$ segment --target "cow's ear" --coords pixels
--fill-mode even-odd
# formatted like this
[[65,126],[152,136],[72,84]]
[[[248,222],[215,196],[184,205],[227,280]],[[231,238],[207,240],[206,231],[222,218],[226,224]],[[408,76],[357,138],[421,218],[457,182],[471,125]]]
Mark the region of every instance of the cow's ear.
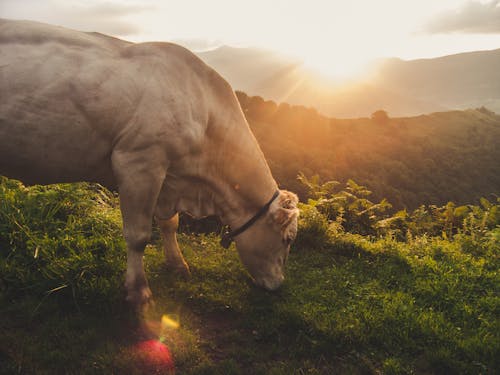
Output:
[[297,207],[298,199],[295,194],[287,191],[280,191],[280,194],[274,203],[271,208],[271,212],[274,222],[281,228],[282,237],[284,242],[288,243],[295,239],[297,231],[297,219],[299,215],[299,211]]

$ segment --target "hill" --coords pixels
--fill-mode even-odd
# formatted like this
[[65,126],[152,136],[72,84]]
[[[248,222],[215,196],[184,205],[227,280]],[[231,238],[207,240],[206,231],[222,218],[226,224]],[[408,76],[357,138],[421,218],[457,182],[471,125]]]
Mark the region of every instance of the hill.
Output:
[[300,105],[313,106],[326,115],[347,118],[368,116],[377,109],[383,108],[395,116],[409,116],[432,112],[485,106],[495,111],[500,112],[500,60],[500,50],[466,53],[432,59],[408,61],[389,59],[373,63],[368,76],[356,78],[347,83],[336,82],[310,70],[299,61],[281,56],[273,52],[249,48],[234,48],[225,46],[211,51],[198,53],[199,57],[218,71],[230,82],[235,89],[277,101]]
[[179,241],[192,270],[192,278],[187,281],[166,270],[160,242],[147,247],[144,260],[157,306],[139,318],[125,305],[122,284],[126,250],[122,239],[120,214],[116,196],[95,185],[84,184],[25,187],[14,180],[0,179],[0,373],[47,374],[173,374],[172,368],[179,374],[463,374],[494,373],[500,366],[499,287],[499,204],[484,208],[474,207],[459,233],[451,237],[412,234],[400,242],[391,236],[377,238],[330,230],[332,224],[311,205],[302,205],[299,233],[287,266],[287,280],[279,291],[272,293],[252,287],[233,246],[228,250],[222,249],[216,236],[180,234]]
[[422,204],[442,205],[450,201],[462,204],[477,203],[480,197],[490,197],[500,192],[500,116],[483,108],[473,110],[441,112],[413,117],[340,119],[330,118],[321,115],[315,109],[276,103],[239,92],[238,97],[249,123],[259,142],[274,174],[282,186],[298,192],[303,198],[305,194],[304,188],[296,179],[299,170],[308,176],[318,174],[324,180],[336,180],[342,182],[352,179],[373,191],[375,199],[387,198],[396,208],[414,209]]
[[425,99],[435,103],[439,103],[447,108],[467,108],[485,106],[500,113],[500,49],[491,51],[483,51],[458,54],[432,59],[424,59],[409,61],[404,61],[396,59],[387,60],[381,68],[379,74],[378,85],[383,85],[389,89],[399,92],[404,90],[410,95],[418,99]]

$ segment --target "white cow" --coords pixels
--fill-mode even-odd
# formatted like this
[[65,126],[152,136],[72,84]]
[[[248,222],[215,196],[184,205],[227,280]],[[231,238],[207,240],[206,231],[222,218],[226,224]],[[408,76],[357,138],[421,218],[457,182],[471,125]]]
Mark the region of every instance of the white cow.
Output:
[[170,43],[131,43],[96,33],[85,33],[29,21],[0,20],[0,174],[31,184],[48,184],[62,182],[93,181],[119,191],[125,238],[128,250],[126,278],[127,300],[140,305],[145,304],[152,297],[143,268],[143,250],[150,238],[153,216],[157,219],[163,235],[166,261],[171,268],[190,273],[179,249],[175,235],[178,225],[178,212],[188,212],[197,217],[215,214],[234,230],[222,238],[226,247],[233,238],[241,259],[257,285],[273,290],[282,284],[284,263],[297,230],[297,198],[295,194],[279,190],[260,149],[250,130],[231,87],[223,78],[186,49]]

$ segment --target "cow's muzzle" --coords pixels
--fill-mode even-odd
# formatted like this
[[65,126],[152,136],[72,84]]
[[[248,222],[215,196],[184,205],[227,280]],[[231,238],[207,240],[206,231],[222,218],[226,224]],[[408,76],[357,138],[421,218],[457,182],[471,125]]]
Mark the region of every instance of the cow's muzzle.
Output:
[[284,280],[284,276],[282,275],[277,276],[279,277],[272,277],[274,278],[266,277],[255,279],[253,280],[256,285],[265,289],[269,291],[274,291],[278,289],[282,284]]

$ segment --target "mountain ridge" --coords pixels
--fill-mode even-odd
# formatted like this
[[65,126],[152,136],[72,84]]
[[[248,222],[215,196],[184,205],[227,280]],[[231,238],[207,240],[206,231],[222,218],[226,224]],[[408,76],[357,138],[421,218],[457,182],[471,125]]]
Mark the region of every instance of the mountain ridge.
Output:
[[346,83],[336,82],[308,68],[298,59],[284,57],[275,52],[262,49],[240,48],[222,46],[211,51],[199,52],[198,56],[214,68],[227,79],[234,89],[275,101],[314,107],[327,116],[348,118],[368,116],[378,109],[383,109],[395,116],[414,116],[423,113],[452,110],[461,110],[484,106],[500,114],[500,49],[467,52],[433,58],[406,60],[391,58],[380,60],[371,67],[372,74],[368,77],[362,78]]

